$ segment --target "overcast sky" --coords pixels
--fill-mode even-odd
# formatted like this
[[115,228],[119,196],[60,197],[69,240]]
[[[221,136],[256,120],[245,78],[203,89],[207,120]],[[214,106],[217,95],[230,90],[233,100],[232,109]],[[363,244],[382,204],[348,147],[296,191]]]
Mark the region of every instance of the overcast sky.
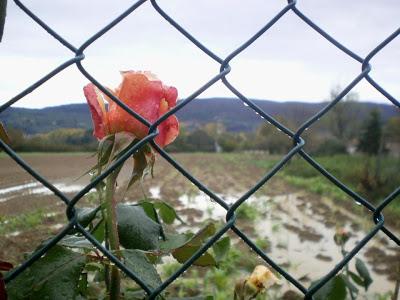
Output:
[[[278,100],[322,101],[328,99],[330,89],[336,85],[346,85],[361,72],[361,65],[343,53],[321,37],[290,11],[256,42],[231,62],[232,71],[227,77],[234,86],[250,98]],[[219,65],[199,50],[163,19],[153,8],[150,2],[146,2],[129,16],[85,51],[86,57],[83,63],[87,70],[102,83],[110,87],[116,87],[120,80],[119,70],[151,70],[166,84],[177,87],[181,99],[188,96],[218,73]],[[282,0],[204,0],[200,1],[178,0],[160,0],[158,4],[204,44],[221,57],[226,56],[245,41],[288,3]],[[74,55],[50,36],[15,5],[13,1],[8,1],[8,12],[3,40],[0,46],[0,104],[4,103],[57,66]],[[377,45],[400,26],[400,0],[298,0],[298,8],[310,18],[344,44],[363,57]],[[32,10],[76,47],[131,5],[134,1],[118,0],[55,0],[25,0],[24,4]],[[32,107],[43,107],[84,101],[82,87],[88,82],[75,66],[71,66],[17,103],[15,106]],[[400,99],[400,36],[372,60],[373,70],[371,75],[396,98]],[[361,99],[390,103],[364,81],[355,89]],[[217,84],[199,97],[224,96],[234,96],[223,84]]]

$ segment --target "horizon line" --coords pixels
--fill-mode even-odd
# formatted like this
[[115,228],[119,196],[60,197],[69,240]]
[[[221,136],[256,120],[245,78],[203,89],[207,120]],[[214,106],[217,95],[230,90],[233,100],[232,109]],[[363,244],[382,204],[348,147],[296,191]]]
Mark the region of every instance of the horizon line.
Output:
[[[252,98],[248,98],[249,100],[254,101],[261,101],[281,103],[300,103],[310,105],[317,104],[321,104],[331,102],[330,100],[318,100],[314,101],[300,100],[282,100],[266,99]],[[26,109],[39,110],[43,109],[59,107],[63,106],[74,105],[86,104],[86,101],[81,101],[79,102],[74,102],[57,105],[51,106],[36,107],[20,106],[11,106],[8,108],[17,108]],[[381,105],[386,105],[395,107],[388,99],[388,103],[382,102],[382,100],[374,100],[368,99],[366,100],[358,99],[353,102],[362,103],[367,103]],[[215,97],[211,97],[197,98],[192,100],[213,100],[211,99],[217,100],[219,99],[243,101],[236,97],[231,97],[217,96]],[[187,98],[177,99],[177,102],[185,100]]]

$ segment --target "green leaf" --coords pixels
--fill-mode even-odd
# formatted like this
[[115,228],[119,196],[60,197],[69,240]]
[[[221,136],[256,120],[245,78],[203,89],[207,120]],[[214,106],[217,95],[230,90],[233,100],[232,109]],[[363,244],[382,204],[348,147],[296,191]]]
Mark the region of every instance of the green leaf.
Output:
[[173,207],[164,202],[156,202],[154,206],[159,210],[159,214],[162,220],[167,224],[172,224],[177,217],[177,214]]
[[139,278],[143,280],[150,288],[154,289],[162,284],[161,279],[154,265],[150,263],[146,256],[142,251],[136,250],[127,250],[122,250],[122,257],[123,255],[125,265],[132,271],[139,276]]
[[358,285],[364,287],[364,283],[363,279],[353,272],[349,271],[349,274],[352,280]]
[[358,291],[358,288],[351,282],[349,278],[344,275],[342,277],[345,282],[345,283],[348,288],[353,294],[353,295],[357,295]]
[[71,248],[75,248],[88,249],[92,250],[94,246],[84,237],[80,236],[71,235],[67,235],[59,242],[59,246],[60,245]]
[[144,252],[146,256],[150,263],[154,265],[157,264],[162,263],[162,261],[161,256],[159,252],[155,252],[147,251],[149,252]]
[[150,218],[147,215],[142,207],[137,205],[130,205],[118,204],[116,208],[117,215],[118,231],[120,242],[122,246],[128,249],[153,250],[159,248],[161,230],[161,226]]
[[166,240],[160,242],[160,249],[166,251],[170,251],[178,248],[181,247],[187,243],[190,239],[191,238],[184,234],[166,234]]
[[145,171],[148,165],[146,157],[144,151],[141,149],[133,155],[133,159],[134,163],[132,173],[128,183],[127,188],[128,189],[137,181],[142,179],[146,174]]
[[366,266],[363,261],[358,258],[356,258],[356,261],[355,266],[358,273],[363,279],[365,289],[366,291],[372,282],[373,281]]
[[82,273],[82,274],[79,280],[78,285],[78,289],[81,294],[86,295],[87,290],[88,286],[88,278],[87,273]]
[[105,223],[104,219],[101,219],[95,226],[91,233],[95,238],[98,242],[102,243],[104,241],[105,237]]
[[[163,221],[167,224],[171,224],[173,223],[175,219],[177,219],[181,222],[184,223],[184,221],[179,217],[174,208],[167,203],[163,201],[156,201],[152,202],[145,200],[144,201],[140,201],[139,205],[141,205],[144,209],[147,215],[154,220],[154,221],[159,222],[159,220],[158,216],[160,216]],[[156,210],[156,208],[158,210],[158,214]]]
[[[166,234],[166,240],[160,243],[160,249],[164,251],[171,251],[173,256],[178,262],[183,263],[187,261],[204,243],[208,237],[212,236],[216,231],[214,222],[207,225],[196,234],[195,235],[183,234]],[[199,258],[194,262],[195,265],[202,266],[214,266],[217,264],[215,259],[210,253],[206,252]]]
[[[345,300],[347,292],[346,291],[346,285],[342,275],[337,275],[320,288],[314,295],[314,299],[317,300]],[[320,281],[317,281],[312,283],[311,287],[318,283]]]
[[191,238],[191,239],[188,243],[188,244],[193,245],[201,245],[206,239],[215,234],[216,230],[215,224],[213,223],[209,223]]
[[229,251],[230,247],[230,239],[227,235],[227,237],[222,238],[215,243],[212,247],[214,252],[215,258],[215,259],[218,263],[221,262],[226,255]]
[[99,142],[98,151],[98,161],[97,168],[99,169],[108,163],[113,149],[115,139],[115,135],[113,134],[114,135],[109,135],[105,137]]
[[10,299],[58,299],[62,300],[67,299],[74,299],[78,296],[79,290],[78,284],[81,272],[85,264],[85,256],[57,245],[50,249],[46,254],[7,285],[7,289]]
[[[184,246],[174,250],[172,253],[173,257],[180,263],[184,263],[194,255],[201,247],[201,246],[184,245]],[[217,264],[213,256],[207,252],[206,252],[196,260],[193,264],[199,266],[214,266]]]
[[152,203],[148,201],[141,201],[139,204],[144,210],[148,217],[149,217],[154,221],[158,223],[158,220],[157,213],[153,204],[154,203]]
[[[215,233],[216,229],[214,223],[209,223],[197,233],[193,236],[182,246],[172,251],[173,256],[178,262],[183,263],[187,261],[198,249],[200,249],[204,242],[211,236]],[[214,266],[217,264],[215,259],[210,253],[206,252],[194,262],[194,265],[203,266]]]
[[[109,135],[103,138],[99,143],[98,149],[96,153],[93,154],[95,157],[97,152],[97,164],[85,172],[79,177],[78,176],[77,180],[84,176],[89,174],[92,176],[91,181],[95,179],[95,177],[99,175],[101,173],[102,167],[106,165],[108,162],[112,151],[115,138],[115,137],[114,133],[113,135]],[[104,184],[101,180],[96,187],[96,190],[100,188],[105,185]]]
[[99,271],[103,271],[104,269],[104,265],[102,263],[96,262],[87,262],[85,266],[85,270],[92,272]]
[[91,208],[87,207],[81,208],[75,208],[77,213],[77,219],[80,224],[84,227],[87,227],[92,221],[96,216],[97,212],[100,210],[100,206],[96,207],[98,208]]
[[127,288],[124,292],[124,299],[135,300],[142,300],[146,298],[146,294],[143,289],[136,290],[138,289],[132,290],[129,288]]
[[12,144],[11,143],[10,139],[4,126],[2,122],[0,122],[0,138],[2,141],[8,145]]

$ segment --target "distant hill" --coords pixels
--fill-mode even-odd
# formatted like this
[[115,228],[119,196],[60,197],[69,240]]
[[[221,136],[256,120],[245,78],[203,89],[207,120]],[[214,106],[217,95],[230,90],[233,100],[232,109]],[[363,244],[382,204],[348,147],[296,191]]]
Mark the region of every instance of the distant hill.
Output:
[[91,128],[92,124],[89,109],[86,104],[69,104],[71,105],[66,105],[51,107],[40,109],[14,108],[12,107],[0,114],[0,119],[4,122],[7,127],[13,127],[17,129],[21,129],[24,133],[31,135],[31,134],[44,133],[57,129],[64,128]]
[[[83,128],[87,129],[92,128],[92,124],[88,107],[86,104],[71,104],[54,107],[50,107],[41,109],[11,108],[0,114],[0,120],[4,122],[7,127],[13,127],[21,130],[25,133],[30,135],[38,133],[43,133],[62,128]],[[224,98],[209,98],[207,99],[196,99],[190,103],[177,113],[179,120],[189,128],[194,128],[210,122],[222,122],[229,131],[252,131],[262,123],[262,119],[253,110],[246,106],[240,101],[236,99]],[[324,107],[328,103],[283,102],[279,102],[264,100],[253,100],[255,104],[268,113],[273,116],[280,116],[295,124],[300,124]],[[359,113],[358,116],[362,119],[367,115],[370,110],[375,108],[379,110],[384,120],[394,116],[399,115],[399,110],[393,105],[368,102],[356,102],[355,107]]]

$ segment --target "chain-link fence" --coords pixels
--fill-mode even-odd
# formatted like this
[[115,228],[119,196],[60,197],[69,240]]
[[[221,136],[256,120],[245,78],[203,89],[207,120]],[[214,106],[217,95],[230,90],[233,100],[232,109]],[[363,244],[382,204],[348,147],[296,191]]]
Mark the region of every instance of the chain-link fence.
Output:
[[[331,279],[380,231],[384,233],[400,247],[400,240],[385,225],[383,210],[400,194],[400,186],[375,207],[369,201],[356,193],[332,175],[312,158],[303,148],[305,141],[302,137],[304,131],[314,125],[320,118],[326,114],[363,79],[369,82],[375,89],[400,109],[400,103],[369,75],[372,69],[369,61],[400,34],[400,28],[385,39],[364,58],[353,52],[327,33],[300,11],[296,5],[296,0],[289,0],[286,6],[257,32],[225,58],[221,58],[188,32],[161,8],[155,0],[149,0],[154,9],[160,16],[160,21],[167,20],[166,26],[172,26],[220,66],[219,72],[205,84],[152,124],[147,121],[114,96],[82,66],[81,61],[85,59],[85,50],[94,42],[99,39],[111,29],[147,1],[139,0],[114,20],[88,39],[78,49],[56,32],[19,1],[15,0],[18,7],[64,46],[72,52],[73,56],[0,107],[0,114],[28,94],[64,70],[75,65],[83,75],[131,115],[149,128],[148,135],[132,147],[100,175],[73,197],[69,198],[36,171],[5,143],[0,138],[0,145],[8,155],[33,177],[40,182],[59,198],[67,207],[66,212],[69,222],[58,234],[5,277],[6,283],[12,281],[62,239],[73,227],[80,232],[100,251],[114,263],[128,276],[142,287],[148,295],[148,299],[153,299],[185,272],[191,265],[230,229],[259,255],[267,263],[304,294],[305,299],[310,299],[326,283]],[[93,188],[146,143],[150,143],[161,156],[202,191],[226,210],[226,224],[171,276],[155,289],[149,288],[140,278],[134,269],[129,269],[111,253],[77,222],[77,215],[74,208],[78,201]],[[265,253],[245,234],[235,226],[235,211],[252,195],[265,184],[295,155],[300,156],[338,188],[370,211],[375,225],[344,258],[317,283],[310,288],[303,286],[300,281],[287,272]],[[293,148],[248,191],[230,206],[193,176],[171,156],[157,145],[154,140],[158,133],[157,126],[162,122],[188,104],[217,82],[221,82],[237,97],[257,113],[265,120],[290,137],[293,141]],[[283,16],[290,13],[295,15],[317,32],[322,37],[360,64],[361,72],[337,96],[334,100],[304,123],[294,133],[256,105],[231,84],[225,76],[232,70],[229,63],[272,27],[276,25]]]

